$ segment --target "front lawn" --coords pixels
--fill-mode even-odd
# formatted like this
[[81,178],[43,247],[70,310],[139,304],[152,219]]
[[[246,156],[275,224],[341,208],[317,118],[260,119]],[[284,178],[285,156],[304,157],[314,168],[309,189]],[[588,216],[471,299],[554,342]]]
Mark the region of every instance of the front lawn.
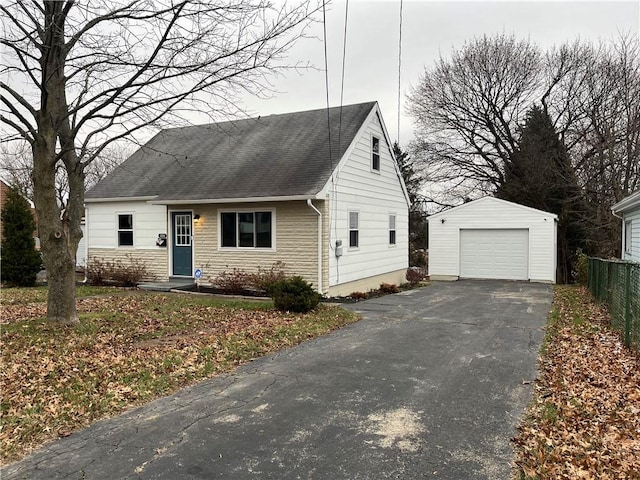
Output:
[[0,461],[4,463],[18,459],[45,442],[71,433],[95,421],[118,413],[128,408],[174,392],[181,387],[229,370],[252,359],[325,333],[357,320],[357,315],[340,308],[322,305],[311,314],[284,314],[275,310],[270,302],[224,301],[189,295],[130,292],[126,295],[104,295],[79,299],[80,325],[73,327],[52,324],[44,320],[44,299],[37,289],[29,289],[29,293],[20,293],[18,289],[3,289],[0,296],[3,305],[1,330],[2,364],[0,379],[1,402]]
[[547,333],[539,362],[539,370],[534,399],[516,437],[516,479],[521,480],[570,479],[640,479],[640,357],[624,347],[619,334],[609,328],[609,316],[605,310],[593,302],[587,288],[574,286],[556,286],[552,310],[547,325]]

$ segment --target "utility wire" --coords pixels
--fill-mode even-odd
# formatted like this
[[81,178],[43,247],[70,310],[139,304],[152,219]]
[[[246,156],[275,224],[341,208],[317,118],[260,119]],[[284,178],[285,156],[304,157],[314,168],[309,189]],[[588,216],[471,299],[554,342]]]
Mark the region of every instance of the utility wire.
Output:
[[347,37],[348,13],[349,4],[349,0],[346,0],[345,7],[344,31],[343,40],[343,52],[342,63],[341,82],[340,105],[339,123],[338,138],[338,148],[340,148],[341,142],[342,111],[343,107],[344,84],[345,74],[346,51]]
[[400,145],[400,125],[401,103],[401,69],[402,47],[402,32],[403,10],[403,0],[400,0],[399,30],[399,37],[398,70],[398,102],[397,109],[398,107],[397,116],[397,141],[399,147]]
[[329,149],[329,160],[332,173],[333,171],[332,151],[331,134],[330,109],[329,96],[329,88],[328,65],[327,42],[326,15],[326,2],[327,1],[323,0],[322,6],[323,16],[323,35],[324,51],[325,73],[325,84],[326,94],[327,114],[328,137]]

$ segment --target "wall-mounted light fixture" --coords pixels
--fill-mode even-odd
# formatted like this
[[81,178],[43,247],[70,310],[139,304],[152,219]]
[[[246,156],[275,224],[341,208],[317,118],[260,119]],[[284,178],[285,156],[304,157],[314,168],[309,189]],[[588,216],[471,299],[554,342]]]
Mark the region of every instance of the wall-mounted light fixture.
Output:
[[442,218],[441,221],[442,224],[444,224],[446,220],[447,219]]
[[194,217],[194,222],[197,223],[199,222],[200,218],[200,214],[195,214]]

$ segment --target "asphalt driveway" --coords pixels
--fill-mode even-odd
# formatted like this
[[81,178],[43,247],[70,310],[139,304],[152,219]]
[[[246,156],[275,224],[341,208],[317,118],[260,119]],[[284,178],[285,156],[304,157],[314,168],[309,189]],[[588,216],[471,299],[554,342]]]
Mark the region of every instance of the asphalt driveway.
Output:
[[349,305],[362,313],[365,319],[334,333],[280,353],[251,362],[234,373],[213,379],[101,423],[51,444],[22,461],[0,470],[1,479],[210,479],[214,478],[327,479],[508,479],[512,452],[509,441],[528,401],[544,325],[553,293],[549,285],[491,281],[461,281],[453,283],[435,283],[429,287]]

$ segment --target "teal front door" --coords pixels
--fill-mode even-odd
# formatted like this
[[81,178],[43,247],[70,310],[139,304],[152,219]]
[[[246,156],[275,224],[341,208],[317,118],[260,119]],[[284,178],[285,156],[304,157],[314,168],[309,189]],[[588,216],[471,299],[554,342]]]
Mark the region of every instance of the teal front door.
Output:
[[172,274],[176,276],[192,276],[192,216],[191,212],[171,212],[172,226],[172,251],[173,263]]

